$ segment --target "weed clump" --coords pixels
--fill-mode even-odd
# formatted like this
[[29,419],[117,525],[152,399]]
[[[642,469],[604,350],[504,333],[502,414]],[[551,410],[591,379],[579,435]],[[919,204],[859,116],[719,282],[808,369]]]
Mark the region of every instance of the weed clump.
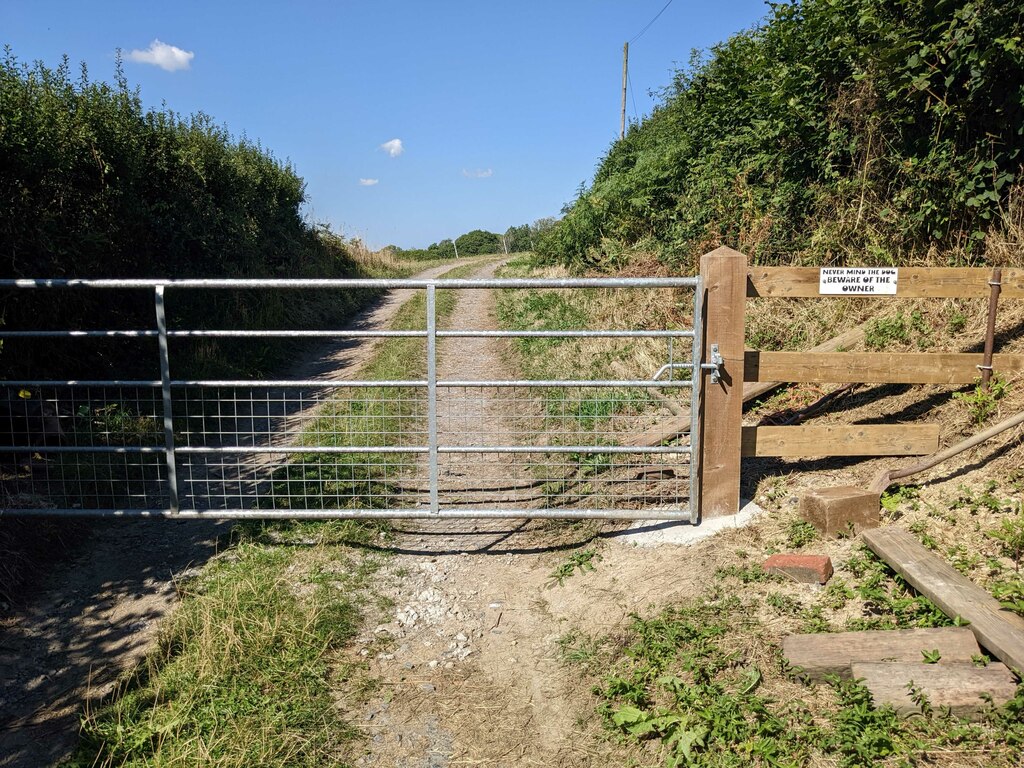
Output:
[[[905,720],[890,706],[874,707],[868,690],[856,682],[834,678],[818,692],[800,695],[778,651],[766,636],[752,602],[716,595],[669,608],[650,618],[635,617],[626,639],[615,648],[592,638],[567,638],[565,660],[592,672],[596,656],[613,667],[593,688],[599,713],[607,729],[622,740],[654,746],[669,767],[721,768],[743,765],[806,766],[832,761],[845,768],[866,768],[880,764],[909,765],[946,750],[971,751],[985,756],[988,765],[1016,766],[1024,740],[1024,722],[1018,717],[1024,706],[1024,687],[1006,707],[991,711],[983,724],[969,723],[935,710],[918,690],[916,698],[922,716]],[[819,699],[813,709],[805,699]],[[778,597],[780,607],[792,602]],[[933,652],[922,660],[938,660]]]
[[967,406],[972,419],[978,426],[984,425],[998,410],[998,403],[1006,394],[1008,387],[1007,381],[998,375],[993,375],[987,388],[978,379],[970,392],[957,392],[953,394],[953,399],[962,402]]

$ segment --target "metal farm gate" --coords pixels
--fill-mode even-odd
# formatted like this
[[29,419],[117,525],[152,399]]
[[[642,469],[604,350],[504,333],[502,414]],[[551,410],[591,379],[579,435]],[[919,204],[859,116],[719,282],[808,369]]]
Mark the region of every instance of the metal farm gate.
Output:
[[[697,451],[698,421],[702,368],[717,378],[716,364],[703,364],[701,278],[625,278],[619,279],[249,280],[0,280],[8,298],[38,303],[36,328],[0,327],[5,381],[0,382],[0,515],[155,516],[174,518],[581,518],[697,520],[689,500],[698,497]],[[195,313],[229,295],[242,310],[264,301],[300,302],[312,294],[366,289],[395,291],[414,321],[385,330],[355,326],[342,330],[232,330],[194,327]],[[477,301],[487,291],[523,292],[528,307],[549,305],[569,290],[616,307],[621,327],[585,329],[569,308],[554,329],[500,330],[451,326],[447,321],[452,297]],[[260,344],[272,338],[324,345],[315,361],[280,379],[175,378],[176,365],[201,372],[208,345]],[[569,360],[577,372],[572,379],[506,378],[517,343]],[[642,297],[667,292],[686,328],[647,328]],[[91,327],[103,304],[114,302],[156,322],[144,329]],[[400,378],[378,378],[366,347],[386,344],[408,372]],[[76,328],[49,328],[45,306],[83,309]],[[669,411],[678,426],[661,440],[635,440]],[[651,371],[624,376],[624,344],[639,345],[629,359],[650,359]],[[78,362],[66,375],[30,375],[33,369],[59,370],[65,359]]]

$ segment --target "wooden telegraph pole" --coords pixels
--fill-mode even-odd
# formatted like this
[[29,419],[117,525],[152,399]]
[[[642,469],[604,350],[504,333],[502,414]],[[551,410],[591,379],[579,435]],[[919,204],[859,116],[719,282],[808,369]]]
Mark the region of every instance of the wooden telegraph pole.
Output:
[[627,80],[628,72],[628,56],[629,42],[624,43],[623,56],[622,87],[621,107],[620,140],[624,138],[626,121]]

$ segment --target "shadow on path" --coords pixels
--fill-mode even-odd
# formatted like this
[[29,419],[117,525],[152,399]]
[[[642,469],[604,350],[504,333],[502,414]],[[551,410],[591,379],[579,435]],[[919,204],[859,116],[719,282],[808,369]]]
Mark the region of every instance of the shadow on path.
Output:
[[107,520],[95,522],[74,557],[53,564],[53,571],[25,607],[9,609],[0,624],[0,767],[37,768],[62,760],[75,747],[83,697],[87,705],[107,693],[122,672],[143,660],[156,637],[159,622],[176,602],[176,582],[194,572],[217,551],[220,539],[230,529],[226,524],[211,522],[147,520]]

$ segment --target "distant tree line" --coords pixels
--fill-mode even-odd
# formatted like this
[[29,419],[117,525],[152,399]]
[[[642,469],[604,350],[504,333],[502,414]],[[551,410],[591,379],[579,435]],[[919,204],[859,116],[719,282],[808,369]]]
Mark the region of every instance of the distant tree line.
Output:
[[534,251],[541,235],[557,224],[556,218],[548,217],[536,220],[533,224],[526,224],[510,227],[503,236],[508,252],[517,252]]
[[544,218],[533,223],[509,227],[503,235],[479,229],[461,235],[454,240],[445,239],[422,249],[405,249],[392,245],[386,247],[400,257],[408,259],[431,260],[477,255],[531,251],[541,235],[555,224],[555,218]]
[[772,4],[764,22],[694,57],[663,92],[660,106],[607,151],[593,179],[564,210],[564,218],[536,247],[547,259],[585,266],[614,266],[638,251],[655,252],[665,261],[692,270],[695,256],[721,243],[737,247],[762,263],[858,261],[885,265],[927,255],[938,261],[977,260],[990,233],[1011,229],[1006,212],[1024,201],[1021,173],[1024,156],[1024,13],[1020,2],[965,0],[801,0]]
[[445,239],[435,243],[423,249],[404,249],[390,244],[387,248],[400,257],[407,259],[427,260],[452,258],[465,256],[498,253],[502,250],[500,236],[488,231],[477,229],[459,236],[455,240]]

